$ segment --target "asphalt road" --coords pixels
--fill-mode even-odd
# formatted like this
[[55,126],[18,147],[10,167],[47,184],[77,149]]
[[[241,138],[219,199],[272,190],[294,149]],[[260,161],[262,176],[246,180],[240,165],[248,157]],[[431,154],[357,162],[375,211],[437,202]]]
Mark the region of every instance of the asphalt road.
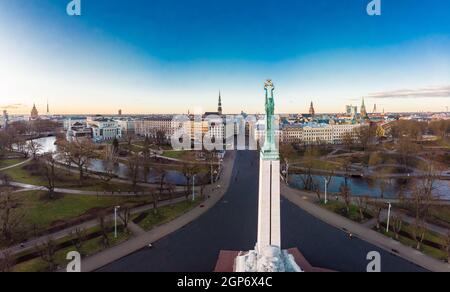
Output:
[[[213,270],[220,250],[249,250],[255,247],[257,233],[257,209],[259,157],[257,152],[239,151],[237,156],[233,172],[234,180],[224,198],[213,208],[197,220],[178,231],[155,243],[153,249],[143,249],[105,267],[100,270],[106,272],[124,271],[129,272],[209,272]],[[282,240],[283,248],[298,247],[312,265],[344,272],[365,272],[368,262],[365,258],[370,251],[379,251],[382,259],[382,271],[387,272],[401,271],[406,272],[419,272],[425,270],[411,263],[384,251],[368,243],[358,239],[349,239],[346,233],[328,225],[316,219],[288,201],[282,199]]]

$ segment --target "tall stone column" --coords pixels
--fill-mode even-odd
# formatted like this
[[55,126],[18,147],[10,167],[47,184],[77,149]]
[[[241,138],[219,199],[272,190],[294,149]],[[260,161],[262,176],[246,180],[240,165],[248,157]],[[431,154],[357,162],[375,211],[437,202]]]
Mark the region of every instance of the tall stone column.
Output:
[[280,219],[280,160],[265,160],[261,155],[260,162],[259,195],[258,220],[258,227],[257,250],[259,252],[263,251],[266,247],[270,246],[274,247],[281,248],[281,233],[280,228],[281,224]]

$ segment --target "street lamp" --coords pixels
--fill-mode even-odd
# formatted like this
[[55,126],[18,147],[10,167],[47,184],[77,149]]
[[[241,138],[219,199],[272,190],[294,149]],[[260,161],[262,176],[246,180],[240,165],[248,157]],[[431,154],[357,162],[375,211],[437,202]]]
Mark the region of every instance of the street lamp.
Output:
[[192,189],[193,187],[192,192],[192,200],[195,201],[195,181],[196,175],[193,175],[193,184]]
[[324,200],[325,206],[328,202],[327,196],[328,180],[327,178],[323,179],[325,180],[325,186],[324,190],[326,191],[324,191],[325,195],[325,202]]
[[115,221],[114,225],[115,223],[114,232],[114,237],[117,238],[117,212],[120,208],[120,206],[115,206],[114,209],[114,223]]
[[289,185],[289,180],[288,182],[289,178],[289,164],[287,158],[285,161],[286,166],[285,168],[286,172],[285,176],[286,184]]
[[386,233],[389,233],[390,221],[391,211],[392,205],[391,203],[387,203],[389,204],[388,214],[387,225]]

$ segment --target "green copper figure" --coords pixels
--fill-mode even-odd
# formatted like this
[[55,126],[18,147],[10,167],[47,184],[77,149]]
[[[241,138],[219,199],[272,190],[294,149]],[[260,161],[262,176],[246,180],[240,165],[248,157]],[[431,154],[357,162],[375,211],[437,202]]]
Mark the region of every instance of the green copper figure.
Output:
[[265,84],[266,99],[265,100],[266,120],[266,124],[265,141],[264,146],[262,150],[263,159],[272,160],[279,160],[279,154],[276,143],[275,138],[276,140],[275,133],[275,123],[274,108],[275,106],[273,93],[275,88],[271,80],[267,80]]

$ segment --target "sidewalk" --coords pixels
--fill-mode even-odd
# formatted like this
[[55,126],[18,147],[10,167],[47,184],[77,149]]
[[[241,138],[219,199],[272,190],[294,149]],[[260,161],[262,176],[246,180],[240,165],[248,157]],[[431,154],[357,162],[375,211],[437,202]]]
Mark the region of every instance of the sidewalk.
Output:
[[[308,198],[309,195],[301,191],[290,188],[283,183],[281,185],[281,192],[284,197],[311,215],[328,224],[342,230],[344,229],[351,233],[355,236],[376,246],[383,249],[433,272],[450,272],[450,265],[427,256],[412,248],[405,246],[366,227],[322,208],[308,201],[304,197]],[[393,253],[394,249],[399,253]]]
[[[55,188],[54,192],[62,194],[75,195],[96,196],[100,197],[104,196],[109,197],[124,197],[131,196],[129,197],[144,196],[148,196],[152,193],[138,192],[137,194],[133,192],[123,192],[119,193],[117,192],[111,193],[113,192],[99,191],[87,191],[72,189],[59,188]],[[11,182],[10,185],[14,187],[20,188],[21,189],[14,192],[16,193],[31,191],[49,191],[46,187],[27,184],[15,182]]]
[[[6,249],[0,251],[0,253],[5,251],[9,252],[13,255],[33,249],[37,246],[43,244],[48,241],[49,238],[56,240],[63,238],[67,236],[72,232],[78,229],[89,229],[94,227],[98,225],[98,220],[94,219],[75,226],[70,227],[52,234],[41,236],[28,241],[24,243],[23,247],[19,244]],[[132,215],[148,211],[153,209],[153,204],[147,205],[135,208],[131,212]],[[159,207],[167,206],[181,202],[185,200],[185,198],[178,198],[171,201],[164,201],[159,203]],[[106,217],[106,221],[112,221],[114,218],[112,214],[111,216]],[[134,229],[133,232],[139,229]]]
[[[82,264],[82,272],[89,272],[97,270],[130,254],[148,246],[150,244],[155,242],[176,231],[186,225],[192,222],[208,211],[220,201],[227,191],[230,184],[231,180],[236,153],[235,151],[228,151],[224,163],[224,171],[216,185],[208,186],[205,191],[206,194],[209,194],[209,198],[200,206],[170,222],[159,226],[146,233],[131,239],[119,245],[106,250],[90,257],[83,259]],[[222,186],[219,188],[216,186]]]
[[28,158],[28,159],[24,161],[17,164],[6,167],[0,169],[0,171],[4,171],[10,169],[23,165],[31,161],[32,159],[33,158]]

